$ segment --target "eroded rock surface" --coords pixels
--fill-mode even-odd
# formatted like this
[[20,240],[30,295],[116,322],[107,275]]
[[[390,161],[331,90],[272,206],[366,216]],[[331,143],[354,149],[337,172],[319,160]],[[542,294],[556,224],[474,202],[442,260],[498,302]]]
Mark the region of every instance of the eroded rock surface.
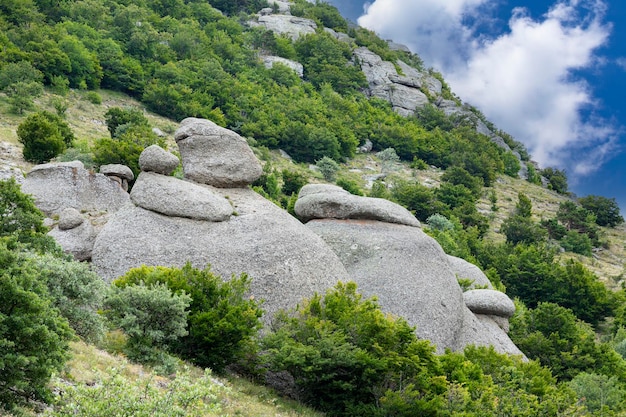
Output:
[[223,128],[208,120],[193,118],[187,118],[182,121],[180,127],[174,135],[180,151],[185,178],[200,183],[222,188],[243,187],[249,185],[262,175],[262,166],[244,139],[233,131]]

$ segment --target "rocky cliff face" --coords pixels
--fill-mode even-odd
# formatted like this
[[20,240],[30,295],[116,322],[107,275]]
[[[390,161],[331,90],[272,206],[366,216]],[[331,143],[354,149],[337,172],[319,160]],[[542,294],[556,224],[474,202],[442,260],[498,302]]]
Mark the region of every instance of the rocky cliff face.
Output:
[[[366,296],[377,296],[384,311],[406,318],[417,330],[417,334],[434,342],[440,352],[447,348],[458,350],[469,344],[493,345],[498,351],[521,354],[507,336],[508,319],[515,309],[506,295],[490,289],[479,289],[463,294],[456,277],[471,278],[482,286],[489,286],[489,281],[479,269],[460,259],[448,257],[437,243],[423,232],[419,222],[404,208],[386,200],[354,196],[335,186],[319,184],[306,185],[302,190],[295,208],[304,224],[247,187],[262,173],[260,164],[243,139],[233,132],[202,119],[185,119],[175,136],[180,150],[185,180],[169,176],[179,163],[175,156],[155,146],[145,150],[140,159],[141,172],[129,196],[123,189],[118,177],[93,174],[86,181],[78,163],[37,166],[25,179],[25,189],[34,194],[36,202],[49,215],[59,215],[59,222],[51,233],[65,249],[79,259],[91,259],[95,269],[105,280],[112,280],[134,267],[145,265],[181,266],[188,262],[201,269],[210,264],[214,271],[225,277],[246,272],[252,277],[251,296],[265,300],[266,322],[280,309],[292,308],[303,298],[326,290],[340,281],[354,280]],[[93,227],[90,214],[94,210],[107,214],[105,226]],[[99,196],[87,204],[83,196]],[[62,191],[62,198],[57,196],[55,187]],[[65,239],[72,232],[72,240]]]
[[[476,131],[489,137],[494,143],[508,152],[512,152],[521,161],[519,153],[511,150],[502,137],[492,130],[479,118],[457,99],[452,100],[444,98],[442,82],[428,71],[415,68],[400,60],[396,62],[385,61],[378,55],[364,47],[354,48],[354,62],[359,65],[368,82],[368,88],[363,92],[370,97],[376,97],[388,101],[396,112],[404,116],[412,116],[417,111],[430,103],[448,115],[456,115],[465,118],[474,124]],[[273,0],[276,5],[276,12],[271,8],[261,10],[257,19],[247,22],[251,26],[261,26],[278,34],[287,36],[294,40],[306,35],[315,33],[317,25],[313,20],[290,16],[290,2]],[[329,28],[323,29],[340,41],[355,45],[354,39],[343,33],[339,33]],[[389,47],[394,50],[400,50],[410,53],[409,47],[389,41]],[[291,67],[301,76],[300,64],[290,61],[287,65]],[[522,162],[519,177],[527,178],[527,167]],[[264,62],[268,63],[268,58],[264,56]],[[274,60],[278,57],[271,57],[270,60]]]

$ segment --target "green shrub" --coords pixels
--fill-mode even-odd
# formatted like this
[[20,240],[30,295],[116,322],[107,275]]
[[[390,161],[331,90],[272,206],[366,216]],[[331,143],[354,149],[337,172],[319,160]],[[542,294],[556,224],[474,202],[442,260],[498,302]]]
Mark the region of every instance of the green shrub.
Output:
[[129,108],[111,107],[105,114],[105,119],[107,127],[112,138],[116,137],[116,131],[119,125],[129,124],[141,126],[149,126],[148,119],[143,115],[142,111],[136,108]]
[[84,263],[60,259],[49,254],[34,256],[30,259],[39,272],[41,278],[46,284],[54,305],[67,320],[76,333],[91,344],[100,342],[104,334],[105,327],[103,317],[97,313],[102,304],[107,287],[103,280]]
[[600,415],[607,415],[611,411],[616,412],[623,411],[626,405],[626,390],[617,378],[585,372],[579,374],[574,378],[568,384],[577,394],[581,401],[590,412],[600,412]]
[[97,92],[93,91],[88,91],[85,96],[86,100],[95,105],[99,105],[102,104],[102,98]]
[[357,182],[356,181],[345,178],[341,178],[336,181],[336,185],[340,186],[340,187],[354,195],[363,196],[363,193],[360,188]]
[[52,237],[46,234],[48,230],[43,224],[43,214],[35,205],[32,197],[21,192],[20,186],[13,177],[9,179],[0,181],[0,237],[6,237],[12,240],[29,246],[40,252],[47,252],[60,253],[62,252]]
[[363,300],[354,283],[340,284],[328,291],[325,296],[315,295],[309,300],[304,300],[294,312],[278,314],[272,332],[261,340],[263,365],[271,372],[288,372],[294,379],[298,399],[332,415],[384,415],[376,404],[388,390],[401,390],[404,385],[410,386],[423,400],[413,408],[414,416],[437,408],[438,402],[433,376],[436,372],[438,365],[433,346],[427,341],[419,341],[405,320],[388,316],[382,313],[375,299]]
[[224,282],[221,277],[213,274],[209,268],[202,270],[193,268],[188,262],[183,268],[150,267],[144,266],[130,270],[127,274],[113,282],[115,286],[122,287],[143,282],[147,285],[158,283],[166,284],[170,290],[176,293],[184,291],[192,297],[188,319],[188,335],[181,338],[173,348],[174,352],[183,355],[203,367],[210,367],[216,371],[220,371],[246,354],[252,339],[261,326],[259,319],[262,314],[259,301],[246,297],[250,282],[246,273],[238,277],[233,276],[229,281]]
[[566,234],[560,241],[561,246],[567,251],[587,256],[592,256],[592,242],[588,235],[580,233],[575,230],[569,230]]
[[436,213],[428,217],[426,221],[429,226],[434,229],[442,231],[449,230],[454,230],[454,224],[446,217],[440,214]]
[[146,285],[141,281],[139,284],[122,287],[112,286],[105,300],[105,313],[114,326],[121,328],[129,338],[126,351],[130,358],[147,363],[155,362],[155,355],[158,355],[158,350],[168,350],[169,346],[181,337],[188,334],[187,328],[188,309],[192,298],[183,291],[174,294],[165,284],[158,282]]
[[93,148],[94,160],[97,165],[112,164],[122,164],[128,166],[133,172],[136,178],[140,174],[139,161],[139,156],[144,149],[154,144],[165,147],[165,140],[152,132],[149,126],[143,125],[126,124],[118,126],[116,131],[121,133],[113,138],[103,138],[96,140]]
[[39,272],[33,263],[8,249],[4,242],[0,241],[0,312],[0,408],[9,409],[15,405],[30,400],[47,400],[49,396],[48,382],[53,372],[59,372],[68,357],[68,343],[73,334],[67,322],[51,304],[44,282],[40,278]]
[[284,169],[282,172],[282,177],[283,181],[282,190],[283,193],[288,196],[299,193],[300,189],[308,182],[305,176],[295,171]]
[[73,142],[74,136],[66,122],[58,116],[48,112],[39,112],[30,115],[18,126],[17,131],[18,140],[24,145],[23,154],[25,159],[30,162],[37,163],[42,163],[47,162],[61,153]]
[[339,169],[338,163],[332,159],[326,156],[317,161],[316,165],[326,181],[331,182],[334,180],[337,173]]

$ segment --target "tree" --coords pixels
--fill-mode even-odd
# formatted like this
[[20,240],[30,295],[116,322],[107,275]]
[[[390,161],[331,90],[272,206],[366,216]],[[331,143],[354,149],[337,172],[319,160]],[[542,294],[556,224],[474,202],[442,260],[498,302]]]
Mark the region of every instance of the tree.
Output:
[[336,174],[339,169],[339,165],[332,159],[326,156],[317,161],[316,165],[326,181],[331,182],[335,179]]
[[0,368],[2,377],[0,379],[0,407],[9,408],[17,404],[30,400],[45,400],[49,398],[49,389],[47,385],[52,373],[60,371],[68,356],[68,343],[73,334],[67,322],[51,304],[45,285],[39,278],[39,272],[28,260],[7,249],[6,243],[0,239],[0,263],[3,267],[0,271]]
[[42,82],[43,78],[43,74],[26,61],[6,64],[0,71],[0,91],[4,91],[9,99],[12,111],[19,114],[23,114],[24,110],[28,110],[33,108],[33,99],[43,93],[43,87]]
[[388,172],[392,170],[395,164],[399,162],[400,159],[396,152],[394,148],[387,148],[381,151],[376,154],[381,162],[382,168],[382,172]]
[[602,415],[609,410],[618,412],[623,411],[625,406],[626,391],[616,377],[610,377],[593,373],[588,373],[584,372],[579,374],[570,381],[568,385],[573,389],[589,411],[594,412],[600,412]]
[[502,224],[500,230],[506,237],[506,241],[511,244],[526,243],[536,243],[542,241],[545,237],[546,234],[544,230],[530,218],[519,215],[514,215],[507,218]]
[[567,193],[568,187],[567,181],[567,177],[565,171],[550,167],[541,170],[541,175],[548,179],[549,183],[549,187],[558,193],[563,194]]
[[130,124],[138,126],[149,126],[149,121],[138,108],[130,108],[110,107],[105,114],[105,121],[112,139],[118,136],[116,132],[118,127],[125,124]]
[[609,198],[593,195],[588,195],[590,196],[583,197],[578,200],[579,203],[582,207],[596,215],[596,223],[601,226],[613,227],[624,222],[624,218],[620,214],[620,209],[614,197],[609,199]]
[[526,218],[530,218],[532,213],[532,203],[529,197],[519,191],[518,196],[518,202],[516,206],[515,214],[522,217]]
[[58,116],[48,112],[39,112],[30,115],[19,125],[17,131],[18,139],[24,146],[23,152],[24,158],[28,161],[36,163],[42,163],[47,162],[61,153],[71,144],[74,138],[73,134],[67,123]]

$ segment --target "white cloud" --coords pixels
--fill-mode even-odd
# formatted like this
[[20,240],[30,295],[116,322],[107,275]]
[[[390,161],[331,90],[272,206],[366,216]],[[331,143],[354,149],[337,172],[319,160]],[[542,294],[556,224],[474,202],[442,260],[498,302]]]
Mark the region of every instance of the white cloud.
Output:
[[[370,5],[365,15],[359,19],[359,24],[374,30],[382,36],[406,44],[423,58],[426,63],[442,71],[455,93],[480,109],[490,120],[526,145],[535,159],[544,166],[553,165],[565,167],[569,173],[587,174],[597,168],[611,152],[616,134],[607,121],[592,119],[595,102],[592,91],[585,81],[574,77],[573,71],[594,67],[601,59],[595,55],[598,48],[607,42],[611,26],[602,22],[606,5],[600,0],[561,0],[556,3],[539,19],[533,19],[523,7],[512,10],[507,30],[494,35],[478,35],[465,23],[469,17],[478,18],[478,11],[497,6],[498,0],[377,0]],[[622,62],[626,70],[626,58]]]
[[616,64],[624,70],[626,71],[626,57],[621,57],[616,60]]

